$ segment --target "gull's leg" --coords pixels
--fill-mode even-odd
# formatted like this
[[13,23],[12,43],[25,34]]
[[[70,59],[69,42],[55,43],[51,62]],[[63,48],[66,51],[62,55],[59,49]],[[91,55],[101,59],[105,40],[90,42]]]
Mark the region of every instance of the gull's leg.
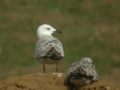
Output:
[[43,70],[45,74],[46,72],[45,63],[44,65],[43,63]]
[[58,66],[57,68],[58,64],[56,62],[56,72],[58,72]]

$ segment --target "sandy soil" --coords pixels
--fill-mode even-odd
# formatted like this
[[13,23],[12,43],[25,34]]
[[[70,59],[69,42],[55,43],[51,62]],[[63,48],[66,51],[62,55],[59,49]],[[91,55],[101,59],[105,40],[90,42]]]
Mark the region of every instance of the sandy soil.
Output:
[[[1,80],[0,83],[0,90],[68,90],[68,88],[67,87],[63,85],[63,81],[64,81],[65,74],[61,73],[49,73],[45,74],[41,73],[38,73],[36,74],[25,75],[21,76],[11,77],[5,80]],[[99,82],[96,82],[90,85],[89,85],[78,89],[81,90],[120,90],[120,89],[116,88],[115,87],[105,83],[106,82],[101,81],[97,81]]]

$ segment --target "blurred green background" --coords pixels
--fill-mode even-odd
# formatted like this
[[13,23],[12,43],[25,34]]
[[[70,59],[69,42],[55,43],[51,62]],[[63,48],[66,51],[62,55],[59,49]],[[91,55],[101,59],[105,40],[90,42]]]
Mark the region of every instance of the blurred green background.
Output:
[[69,64],[78,59],[82,57],[91,57],[94,61],[96,65],[98,71],[100,75],[106,78],[110,77],[112,79],[120,81],[120,75],[119,77],[120,71],[120,0],[0,0],[0,79],[15,75],[20,75],[28,73],[35,73],[40,72],[41,67],[39,63],[35,60],[34,56],[34,52],[37,38],[36,33],[37,27],[41,24],[47,23],[51,25],[57,29],[61,30],[65,33],[54,35],[62,41],[65,51],[65,57],[63,62],[59,66],[60,72],[65,72]]

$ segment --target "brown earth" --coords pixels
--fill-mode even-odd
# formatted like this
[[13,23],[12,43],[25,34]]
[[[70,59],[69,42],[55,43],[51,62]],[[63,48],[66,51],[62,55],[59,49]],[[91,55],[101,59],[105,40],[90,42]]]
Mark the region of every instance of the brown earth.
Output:
[[[25,75],[21,76],[11,77],[5,80],[1,80],[0,83],[0,90],[68,90],[68,88],[67,87],[63,85],[65,74],[61,73],[48,73],[46,74],[42,73],[38,73],[36,74]],[[98,81],[90,85],[88,85],[84,87],[79,88],[79,90],[120,90],[120,89],[113,86],[103,81]]]

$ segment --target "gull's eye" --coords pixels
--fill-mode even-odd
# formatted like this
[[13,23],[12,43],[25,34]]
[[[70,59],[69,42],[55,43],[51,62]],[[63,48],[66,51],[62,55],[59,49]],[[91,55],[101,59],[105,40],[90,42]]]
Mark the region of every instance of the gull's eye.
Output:
[[50,30],[50,28],[45,28],[48,30]]

